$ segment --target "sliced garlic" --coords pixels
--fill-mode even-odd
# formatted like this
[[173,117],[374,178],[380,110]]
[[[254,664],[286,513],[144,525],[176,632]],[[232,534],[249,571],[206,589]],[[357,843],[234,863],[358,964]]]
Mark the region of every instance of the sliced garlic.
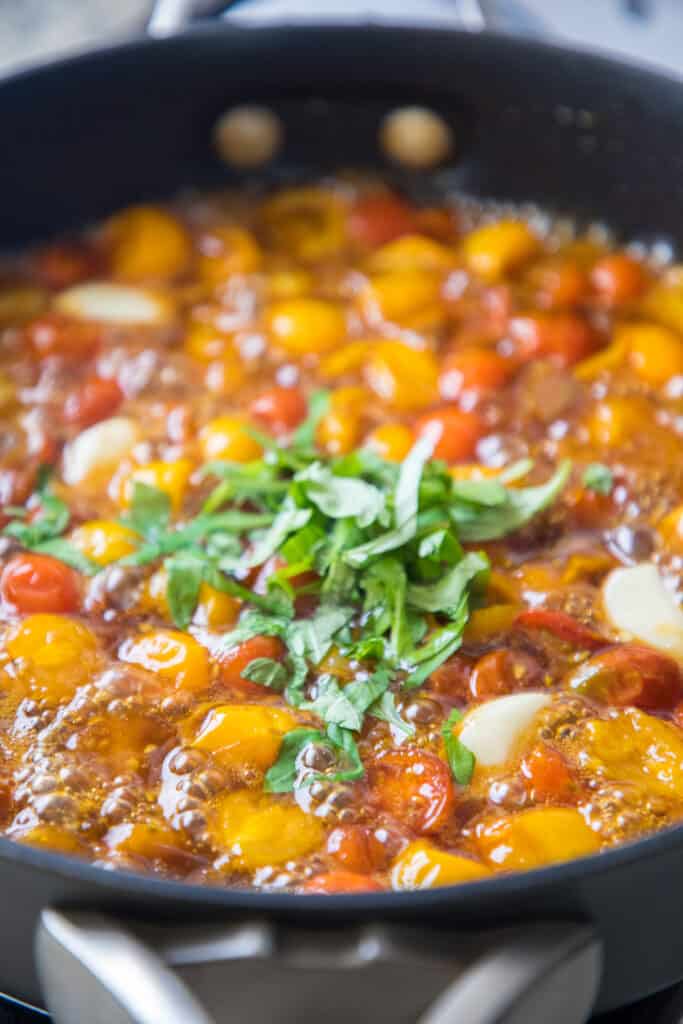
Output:
[[629,637],[638,639],[683,661],[683,612],[674,597],[665,585],[656,567],[648,562],[631,567],[613,570],[604,582],[602,590],[604,608],[610,622],[619,632]]
[[100,422],[82,432],[66,446],[63,453],[62,472],[65,482],[70,485],[78,484],[97,471],[112,467],[121,459],[127,456],[140,439],[140,429],[134,420],[124,417],[116,417]]
[[90,282],[67,289],[57,297],[55,305],[58,310],[71,316],[115,324],[143,324],[156,325],[164,323],[171,319],[172,311],[170,303],[153,290],[108,282]]
[[483,766],[492,766],[506,763],[538,712],[550,703],[551,697],[545,693],[529,692],[512,694],[491,700],[475,708],[466,714],[458,735],[463,744],[474,754],[477,763]]

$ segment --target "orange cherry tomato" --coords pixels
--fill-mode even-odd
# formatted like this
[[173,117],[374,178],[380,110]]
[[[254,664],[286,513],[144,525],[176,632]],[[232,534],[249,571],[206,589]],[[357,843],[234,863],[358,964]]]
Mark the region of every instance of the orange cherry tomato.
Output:
[[571,261],[555,258],[540,263],[531,269],[528,276],[529,283],[535,291],[538,305],[554,310],[574,306],[584,298],[588,289],[588,280],[584,270]]
[[92,377],[82,384],[79,389],[69,394],[64,404],[63,415],[65,421],[85,427],[107,418],[114,413],[123,400],[124,395],[115,379]]
[[352,240],[369,248],[374,248],[390,242],[415,229],[415,213],[405,201],[396,195],[383,193],[361,197],[351,212],[348,224],[348,231]]
[[532,655],[520,650],[504,649],[489,652],[477,661],[470,680],[470,694],[477,699],[487,699],[507,694],[526,688],[543,685],[543,668]]
[[380,806],[418,834],[426,834],[437,831],[448,821],[455,803],[455,793],[448,766],[437,755],[414,748],[403,747],[395,750],[390,750],[370,764],[368,771],[368,781]]
[[302,885],[302,891],[311,894],[331,894],[373,892],[383,891],[384,887],[375,880],[367,876],[356,874],[350,871],[338,870],[316,876]]
[[560,639],[574,646],[590,650],[595,650],[608,645],[609,641],[571,616],[563,612],[554,610],[537,608],[525,611],[519,614],[515,620],[515,625],[527,629],[537,629],[551,633]]
[[557,751],[545,744],[539,744],[522,762],[521,769],[527,788],[535,800],[560,800],[569,798],[576,787],[570,771],[563,758]]
[[278,436],[289,433],[301,423],[306,416],[307,410],[306,400],[300,389],[295,387],[275,386],[260,394],[252,403],[250,409],[251,415],[267,428],[273,435]]
[[438,429],[438,438],[434,451],[434,457],[450,462],[463,461],[473,457],[478,441],[486,430],[480,417],[472,412],[465,412],[455,408],[446,408],[420,417],[416,425],[416,432],[419,437],[435,425]]
[[360,874],[368,874],[380,869],[386,864],[388,857],[386,848],[377,838],[371,829],[360,825],[345,825],[334,829],[329,835],[327,843],[327,852],[348,871]]
[[242,676],[243,672],[251,662],[257,659],[264,658],[279,660],[284,656],[285,650],[284,644],[276,637],[262,635],[253,637],[230,649],[226,652],[221,661],[221,679],[223,684],[236,691],[241,695],[263,695],[265,688],[259,684],[250,681]]
[[597,348],[597,339],[594,332],[586,321],[580,316],[567,313],[550,314],[538,313],[512,317],[509,324],[510,334],[516,345],[517,355],[524,360],[535,358],[547,358],[561,367],[568,367],[590,355]]
[[79,581],[77,573],[67,565],[50,556],[35,553],[15,556],[5,567],[0,578],[0,591],[4,600],[22,613],[52,613],[71,612],[76,611],[80,603]]
[[92,355],[99,345],[100,336],[97,327],[91,323],[76,320],[59,313],[50,313],[27,324],[24,330],[27,342],[39,358],[58,357],[73,360],[80,360]]
[[646,647],[625,642],[596,654],[573,670],[567,681],[569,687],[605,704],[620,706],[633,706],[646,710],[664,710],[674,708],[683,695],[683,683],[679,666],[672,658]]
[[512,368],[509,361],[490,349],[467,347],[454,352],[446,358],[439,379],[439,385],[442,398],[456,401],[464,391],[483,393],[495,391],[504,386],[510,375]]
[[648,277],[644,267],[640,262],[625,253],[616,252],[606,256],[597,261],[591,272],[591,284],[601,300],[606,304],[611,306],[628,302],[638,297],[644,290],[647,284]]

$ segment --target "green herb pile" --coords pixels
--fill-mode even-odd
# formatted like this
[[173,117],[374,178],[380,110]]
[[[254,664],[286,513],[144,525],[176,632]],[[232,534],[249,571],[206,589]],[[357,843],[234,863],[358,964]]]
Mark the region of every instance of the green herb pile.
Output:
[[[250,465],[211,461],[200,472],[218,481],[199,514],[189,521],[173,522],[168,496],[152,487],[136,483],[126,524],[140,536],[139,548],[119,563],[133,565],[162,562],[167,572],[167,600],[175,624],[184,629],[192,622],[202,581],[245,600],[245,609],[235,629],[224,637],[225,650],[260,634],[281,638],[287,653],[282,662],[259,657],[245,668],[244,677],[283,693],[288,704],[317,714],[325,727],[295,729],[284,737],[278,762],[266,774],[266,789],[283,793],[321,776],[302,767],[301,752],[312,743],[329,748],[334,764],[324,777],[329,780],[354,780],[364,775],[356,740],[367,714],[389,722],[396,740],[411,736],[415,728],[399,715],[394,693],[418,688],[460,645],[470,610],[485,593],[490,565],[485,554],[461,546],[501,538],[522,527],[555,500],[567,481],[571,466],[564,462],[542,486],[505,486],[529,472],[530,462],[519,463],[495,480],[454,482],[445,464],[431,458],[436,438],[422,437],[399,467],[362,448],[346,456],[324,457],[314,448],[315,427],[327,404],[328,394],[320,391],[312,397],[308,418],[284,446],[258,433],[265,456]],[[40,481],[40,515],[30,524],[18,517],[4,529],[30,550],[45,551],[87,573],[99,571],[61,536],[68,522],[68,508]],[[315,671],[333,646],[365,667],[343,688],[333,676]],[[455,779],[465,784],[472,774],[473,757],[452,734],[453,716],[444,727],[447,756]],[[251,571],[277,555],[278,566],[268,578],[266,594],[256,594],[243,583]],[[312,594],[315,610],[308,617],[297,617],[296,598]]]

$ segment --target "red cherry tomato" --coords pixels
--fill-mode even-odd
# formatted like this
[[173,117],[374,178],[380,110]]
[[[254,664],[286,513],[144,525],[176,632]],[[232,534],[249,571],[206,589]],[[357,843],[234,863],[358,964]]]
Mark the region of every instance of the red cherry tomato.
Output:
[[445,762],[434,754],[414,748],[405,747],[389,751],[375,760],[368,768],[368,781],[377,801],[382,808],[417,833],[425,834],[437,831],[447,822],[453,810],[455,799],[454,789],[449,769]]
[[58,357],[73,360],[81,360],[91,355],[99,345],[100,337],[98,328],[92,324],[76,320],[59,313],[51,313],[34,320],[25,326],[25,335],[30,346],[39,358]]
[[244,696],[252,695],[261,697],[265,691],[264,687],[245,678],[242,674],[249,664],[256,659],[264,658],[279,660],[284,656],[285,650],[284,644],[276,637],[261,635],[252,638],[228,650],[223,656],[220,667],[222,683]]
[[528,610],[519,614],[515,620],[515,625],[527,629],[534,629],[543,630],[574,646],[590,650],[596,650],[607,645],[609,641],[596,632],[566,613],[554,610],[537,608]]
[[90,277],[97,269],[94,254],[78,243],[65,242],[43,247],[34,253],[31,262],[33,268],[39,280],[49,288],[58,290],[66,288]]
[[473,456],[478,442],[485,431],[484,424],[478,415],[472,412],[465,412],[455,408],[446,408],[423,416],[416,422],[416,434],[421,437],[427,430],[433,430],[435,425],[438,438],[434,451],[434,457],[449,462],[455,462],[467,460]]
[[64,403],[63,417],[66,422],[76,424],[82,427],[91,425],[112,415],[121,403],[124,396],[117,382],[113,379],[93,377],[84,382],[80,388],[69,395]]
[[363,875],[381,869],[386,863],[388,854],[385,846],[379,841],[370,828],[358,825],[345,825],[334,829],[329,835],[327,843],[327,851],[348,871]]
[[555,800],[568,799],[571,795],[576,786],[569,769],[562,757],[557,751],[545,744],[538,744],[522,762],[521,767],[521,773],[525,780],[527,788],[535,800]]
[[350,871],[338,870],[316,876],[305,883],[302,887],[302,891],[311,894],[331,894],[373,892],[383,891],[384,887],[368,876],[356,874]]
[[540,313],[512,317],[509,324],[509,332],[516,345],[516,353],[520,359],[547,358],[561,367],[568,367],[590,355],[597,348],[597,339],[594,332],[585,320],[577,315],[566,313],[550,314]]
[[591,273],[591,284],[601,300],[606,304],[611,306],[628,302],[638,297],[643,291],[647,284],[647,274],[642,264],[638,261],[625,253],[617,252],[604,257],[596,262]]
[[577,304],[585,297],[588,287],[587,276],[582,269],[570,261],[554,258],[537,265],[529,271],[528,282],[535,291],[538,305],[554,310],[571,307]]
[[455,654],[442,663],[432,674],[430,678],[430,688],[437,693],[445,695],[455,699],[465,700],[469,699],[470,691],[470,679],[472,672],[472,663],[460,654]]
[[67,565],[49,556],[35,553],[15,556],[5,567],[0,578],[0,591],[4,600],[22,613],[54,613],[71,612],[76,611],[80,603],[79,580],[77,573]]
[[466,390],[480,394],[495,391],[504,386],[510,375],[512,368],[509,361],[490,349],[471,347],[467,347],[454,352],[446,359],[439,380],[440,393],[444,399],[455,400]]
[[646,710],[664,710],[674,708],[683,695],[683,688],[680,668],[672,658],[648,648],[633,644],[622,644],[602,651],[581,664],[571,673],[567,681],[569,687],[605,704],[620,706],[633,706]]
[[374,195],[368,195],[358,200],[350,215],[348,227],[349,235],[355,242],[370,248],[378,247],[414,230],[415,224],[415,213],[407,203],[396,195],[381,193]]
[[543,685],[544,671],[537,659],[527,652],[509,649],[491,651],[477,661],[470,680],[470,694],[477,699],[487,699],[518,691],[525,688]]
[[303,421],[307,413],[307,405],[305,397],[299,388],[293,387],[275,386],[261,394],[252,402],[250,411],[254,418],[260,421],[270,432],[276,436],[289,433]]

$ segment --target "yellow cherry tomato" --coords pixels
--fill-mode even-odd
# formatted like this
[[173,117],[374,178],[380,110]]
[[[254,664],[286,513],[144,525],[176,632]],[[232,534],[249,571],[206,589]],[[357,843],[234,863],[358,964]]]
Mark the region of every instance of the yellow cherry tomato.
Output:
[[104,842],[109,849],[125,855],[140,858],[149,861],[173,862],[174,855],[181,856],[181,835],[166,824],[158,822],[125,822],[114,826],[104,835]]
[[142,483],[161,491],[169,497],[173,511],[178,512],[182,505],[193,468],[193,463],[188,459],[182,458],[175,461],[155,461],[134,469],[125,480],[122,489],[122,500],[124,507],[128,507],[132,499],[135,482]]
[[616,337],[624,342],[627,348],[629,361],[633,369],[644,382],[655,387],[664,384],[673,377],[683,375],[683,339],[670,329],[657,324],[633,323],[621,327],[617,332]]
[[654,417],[653,410],[646,400],[637,396],[630,397],[617,396],[598,402],[588,419],[587,426],[592,443],[599,445],[615,446],[648,430],[653,423]]
[[487,867],[468,857],[443,851],[426,840],[418,840],[408,845],[398,856],[394,862],[391,873],[392,888],[399,891],[428,889],[440,886],[453,885],[488,877],[491,873]]
[[343,342],[346,336],[346,317],[343,308],[334,303],[320,299],[302,297],[273,303],[266,312],[265,321],[267,330],[275,346],[284,349],[288,355],[299,357],[312,354],[319,355],[335,348]]
[[346,209],[339,196],[330,190],[317,187],[297,187],[281,191],[264,203],[261,212],[267,233],[275,246],[284,250],[290,258],[307,262],[313,262],[333,255],[344,245],[345,237]]
[[364,366],[371,354],[377,340],[365,339],[348,343],[323,358],[319,365],[319,371],[322,376],[333,379],[346,376],[353,373]]
[[250,274],[259,270],[262,262],[261,250],[252,235],[244,229],[233,226],[219,226],[206,231],[199,239],[198,246],[200,254],[197,265],[198,275],[203,282],[212,286],[218,286],[225,283],[235,274]]
[[202,362],[209,362],[221,358],[227,350],[235,351],[231,348],[233,344],[231,335],[219,331],[211,324],[200,322],[193,322],[188,326],[183,343],[184,352],[192,358]]
[[28,828],[14,830],[10,833],[13,840],[31,846],[71,856],[85,855],[86,851],[84,844],[79,838],[66,828],[58,825],[42,824],[32,826]]
[[671,268],[668,278],[657,283],[647,292],[640,304],[640,310],[644,315],[678,333],[683,335],[683,277],[680,273],[680,268]]
[[270,865],[276,866],[304,856],[320,846],[324,833],[322,823],[314,816],[303,812],[298,806],[273,796],[249,790],[240,790],[227,793],[218,799],[210,819],[209,827],[214,843],[230,854],[231,866],[249,871]]
[[246,463],[260,458],[262,451],[260,444],[251,435],[248,430],[249,422],[242,417],[226,415],[216,418],[205,425],[199,433],[199,443],[203,458],[208,461],[214,459],[222,459],[234,462]]
[[140,542],[140,538],[134,531],[115,520],[94,520],[84,523],[71,533],[70,543],[92,561],[101,566],[105,566],[117,561],[135,551]]
[[658,532],[666,544],[672,547],[678,552],[683,551],[683,503],[668,513],[659,523],[657,527]]
[[521,221],[507,219],[485,225],[472,231],[464,240],[463,251],[467,265],[473,272],[488,280],[494,281],[499,279],[508,272],[516,269],[526,262],[540,250],[540,241],[528,225]]
[[409,427],[399,423],[388,423],[378,427],[366,438],[365,445],[386,461],[402,462],[414,444],[414,436]]
[[265,290],[269,301],[278,301],[299,298],[308,294],[313,286],[313,279],[310,273],[301,268],[274,269],[267,275],[265,281]]
[[155,206],[142,205],[130,207],[113,217],[107,222],[106,231],[110,245],[110,257],[113,275],[131,281],[140,281],[149,278],[173,277],[185,270],[191,258],[191,244],[186,231],[177,219],[167,212]]
[[480,609],[476,609],[470,614],[464,634],[465,642],[475,644],[483,643],[495,636],[510,630],[515,619],[522,609],[521,604],[511,603],[499,603]]
[[455,264],[455,253],[448,247],[427,236],[412,234],[403,236],[384,245],[373,253],[369,265],[372,273],[390,273],[396,271],[429,270],[447,270]]
[[430,351],[417,349],[398,341],[388,341],[377,344],[365,368],[365,379],[372,391],[387,404],[400,411],[412,411],[427,407],[438,401],[438,366],[434,356]]
[[477,837],[477,843],[480,853],[492,867],[516,870],[535,868],[595,853],[601,848],[599,838],[588,826],[579,812],[573,808],[543,807],[534,808],[500,818],[481,828]]
[[50,704],[70,699],[79,687],[89,681],[100,664],[101,658],[97,640],[93,632],[84,624],[65,616],[49,614],[33,614],[9,629],[5,642],[5,651],[16,663],[16,677],[27,686],[34,699],[46,699]]
[[319,422],[316,433],[316,441],[323,450],[334,455],[345,454],[353,450],[358,444],[362,431],[362,419],[368,404],[369,395],[365,389],[357,387],[338,388],[332,395],[328,410]]
[[206,650],[191,635],[175,630],[156,629],[125,640],[119,651],[119,656],[122,661],[137,665],[155,674],[172,685],[173,690],[201,691],[207,688],[209,681],[209,662]]
[[220,357],[212,361],[207,365],[205,377],[205,385],[208,391],[225,397],[238,395],[246,380],[246,371],[245,366],[239,355],[233,348],[229,346]]
[[430,317],[435,306],[441,315],[440,299],[441,295],[442,275],[434,272],[417,269],[385,273],[372,276],[360,294],[361,307],[369,321],[379,320],[404,326],[413,326],[413,319],[426,314]]
[[244,765],[251,765],[264,772],[277,760],[283,736],[296,727],[296,720],[292,714],[284,709],[253,704],[232,704],[210,708],[191,744],[196,748],[212,753],[220,763],[228,767],[239,768]]

